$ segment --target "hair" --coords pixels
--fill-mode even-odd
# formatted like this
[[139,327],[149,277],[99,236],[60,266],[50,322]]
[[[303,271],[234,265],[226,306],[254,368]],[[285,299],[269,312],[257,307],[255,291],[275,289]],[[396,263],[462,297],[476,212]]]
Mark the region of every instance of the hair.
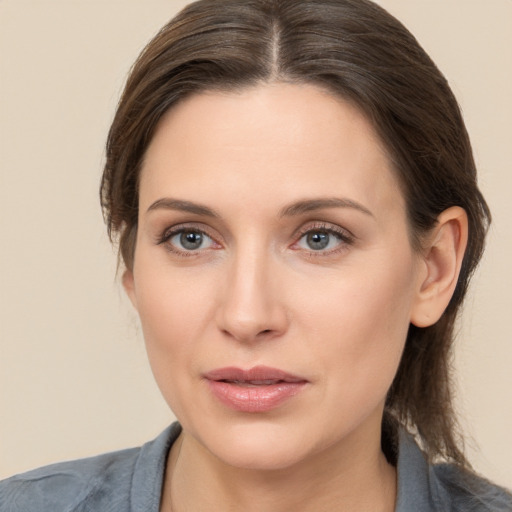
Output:
[[100,190],[102,207],[111,240],[118,241],[121,258],[128,269],[132,269],[137,229],[139,176],[145,153],[161,117],[178,102],[191,95],[210,90],[236,91],[253,85],[276,82],[316,85],[356,105],[369,119],[386,147],[405,198],[413,247],[419,250],[423,236],[436,225],[438,215],[446,208],[457,205],[466,211],[469,223],[469,239],[456,289],[446,310],[438,322],[427,328],[410,327],[398,371],[387,396],[382,432],[394,432],[399,425],[415,433],[430,460],[443,459],[469,469],[454,412],[451,379],[451,359],[455,322],[471,276],[481,256],[490,215],[487,205],[477,186],[475,165],[469,140],[458,104],[445,78],[408,30],[382,8],[367,0],[200,0],[189,5],[165,26],[144,49],[131,70],[108,136],[105,167]]

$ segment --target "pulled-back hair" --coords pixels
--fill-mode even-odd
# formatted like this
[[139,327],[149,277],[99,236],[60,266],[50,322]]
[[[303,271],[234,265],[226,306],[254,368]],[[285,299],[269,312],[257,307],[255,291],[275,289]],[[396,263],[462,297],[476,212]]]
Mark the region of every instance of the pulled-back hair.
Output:
[[446,311],[436,324],[426,328],[410,327],[401,363],[387,398],[384,420],[385,433],[392,433],[397,424],[415,432],[430,459],[443,459],[468,467],[463,451],[453,408],[450,371],[454,324],[472,273],[480,258],[490,213],[476,183],[476,169],[469,140],[458,105],[444,77],[407,29],[384,10],[368,0],[200,0],[187,7],[165,26],[144,49],[131,71],[108,136],[105,167],[101,187],[101,202],[111,238],[118,240],[121,258],[128,269],[132,269],[137,228],[139,175],[144,156],[160,119],[175,104],[189,95],[208,90],[236,90],[261,83],[278,82],[315,84],[356,105],[368,118],[383,141],[399,181],[406,202],[412,245],[419,250],[423,235],[435,226],[438,215],[447,208],[456,205],[465,209],[469,222],[469,239],[456,289]]

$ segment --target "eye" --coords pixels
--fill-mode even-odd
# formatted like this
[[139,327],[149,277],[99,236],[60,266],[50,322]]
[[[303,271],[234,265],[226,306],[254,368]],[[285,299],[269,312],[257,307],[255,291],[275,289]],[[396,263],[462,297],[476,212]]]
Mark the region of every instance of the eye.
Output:
[[299,239],[294,245],[294,249],[301,249],[313,254],[326,254],[335,253],[353,243],[353,236],[337,226],[331,225],[322,225],[315,226],[307,226],[299,235]]
[[315,230],[316,231],[311,231],[302,236],[298,243],[299,246],[303,248],[315,251],[320,251],[334,249],[341,241],[340,235],[325,230],[321,231]]
[[218,248],[218,244],[210,236],[200,229],[189,227],[191,228],[176,226],[170,230],[166,231],[157,243],[165,245],[168,250],[180,255],[190,255],[195,252],[199,252],[210,249]]
[[186,250],[191,251],[197,250],[203,248],[203,244],[207,244],[209,237],[201,232],[189,230],[185,230],[176,234],[170,238],[169,242],[178,247],[182,248]]

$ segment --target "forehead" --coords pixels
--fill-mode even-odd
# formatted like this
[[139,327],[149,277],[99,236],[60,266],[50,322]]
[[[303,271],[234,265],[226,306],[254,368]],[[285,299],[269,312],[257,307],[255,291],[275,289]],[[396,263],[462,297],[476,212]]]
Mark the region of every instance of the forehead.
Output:
[[171,109],[161,121],[145,156],[141,179],[141,210],[164,191],[173,196],[180,194],[181,198],[193,200],[199,196],[210,202],[229,197],[231,203],[237,200],[284,203],[300,196],[343,195],[364,203],[403,203],[396,178],[383,145],[371,124],[357,107],[314,86],[277,83],[252,87],[235,92],[207,92],[191,96]]

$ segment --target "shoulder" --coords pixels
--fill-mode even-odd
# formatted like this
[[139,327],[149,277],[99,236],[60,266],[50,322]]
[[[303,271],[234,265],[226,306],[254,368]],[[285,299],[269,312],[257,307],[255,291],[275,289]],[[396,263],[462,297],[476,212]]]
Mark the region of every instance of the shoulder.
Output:
[[431,479],[439,500],[445,503],[450,503],[451,510],[465,512],[512,512],[512,494],[505,489],[493,484],[485,479],[461,469],[451,464],[438,464],[431,467]]
[[[127,512],[133,510],[133,501],[144,501],[145,505],[158,501],[168,449],[179,433],[178,429],[173,424],[157,438],[141,447],[123,450],[83,459],[50,465],[0,481],[0,512],[75,512],[95,510],[108,510],[114,512]],[[153,510],[148,506],[147,511]]]
[[512,495],[506,490],[452,464],[429,464],[421,450],[410,435],[402,431],[400,435],[398,454],[398,502],[396,512],[407,512],[411,510],[418,512],[512,512]]
[[33,511],[39,510],[45,512],[50,510],[75,511],[80,504],[97,501],[99,495],[112,497],[113,488],[117,490],[116,497],[122,500],[125,496],[136,459],[140,449],[131,449],[79,460],[55,464],[14,476],[0,483],[0,512]]

